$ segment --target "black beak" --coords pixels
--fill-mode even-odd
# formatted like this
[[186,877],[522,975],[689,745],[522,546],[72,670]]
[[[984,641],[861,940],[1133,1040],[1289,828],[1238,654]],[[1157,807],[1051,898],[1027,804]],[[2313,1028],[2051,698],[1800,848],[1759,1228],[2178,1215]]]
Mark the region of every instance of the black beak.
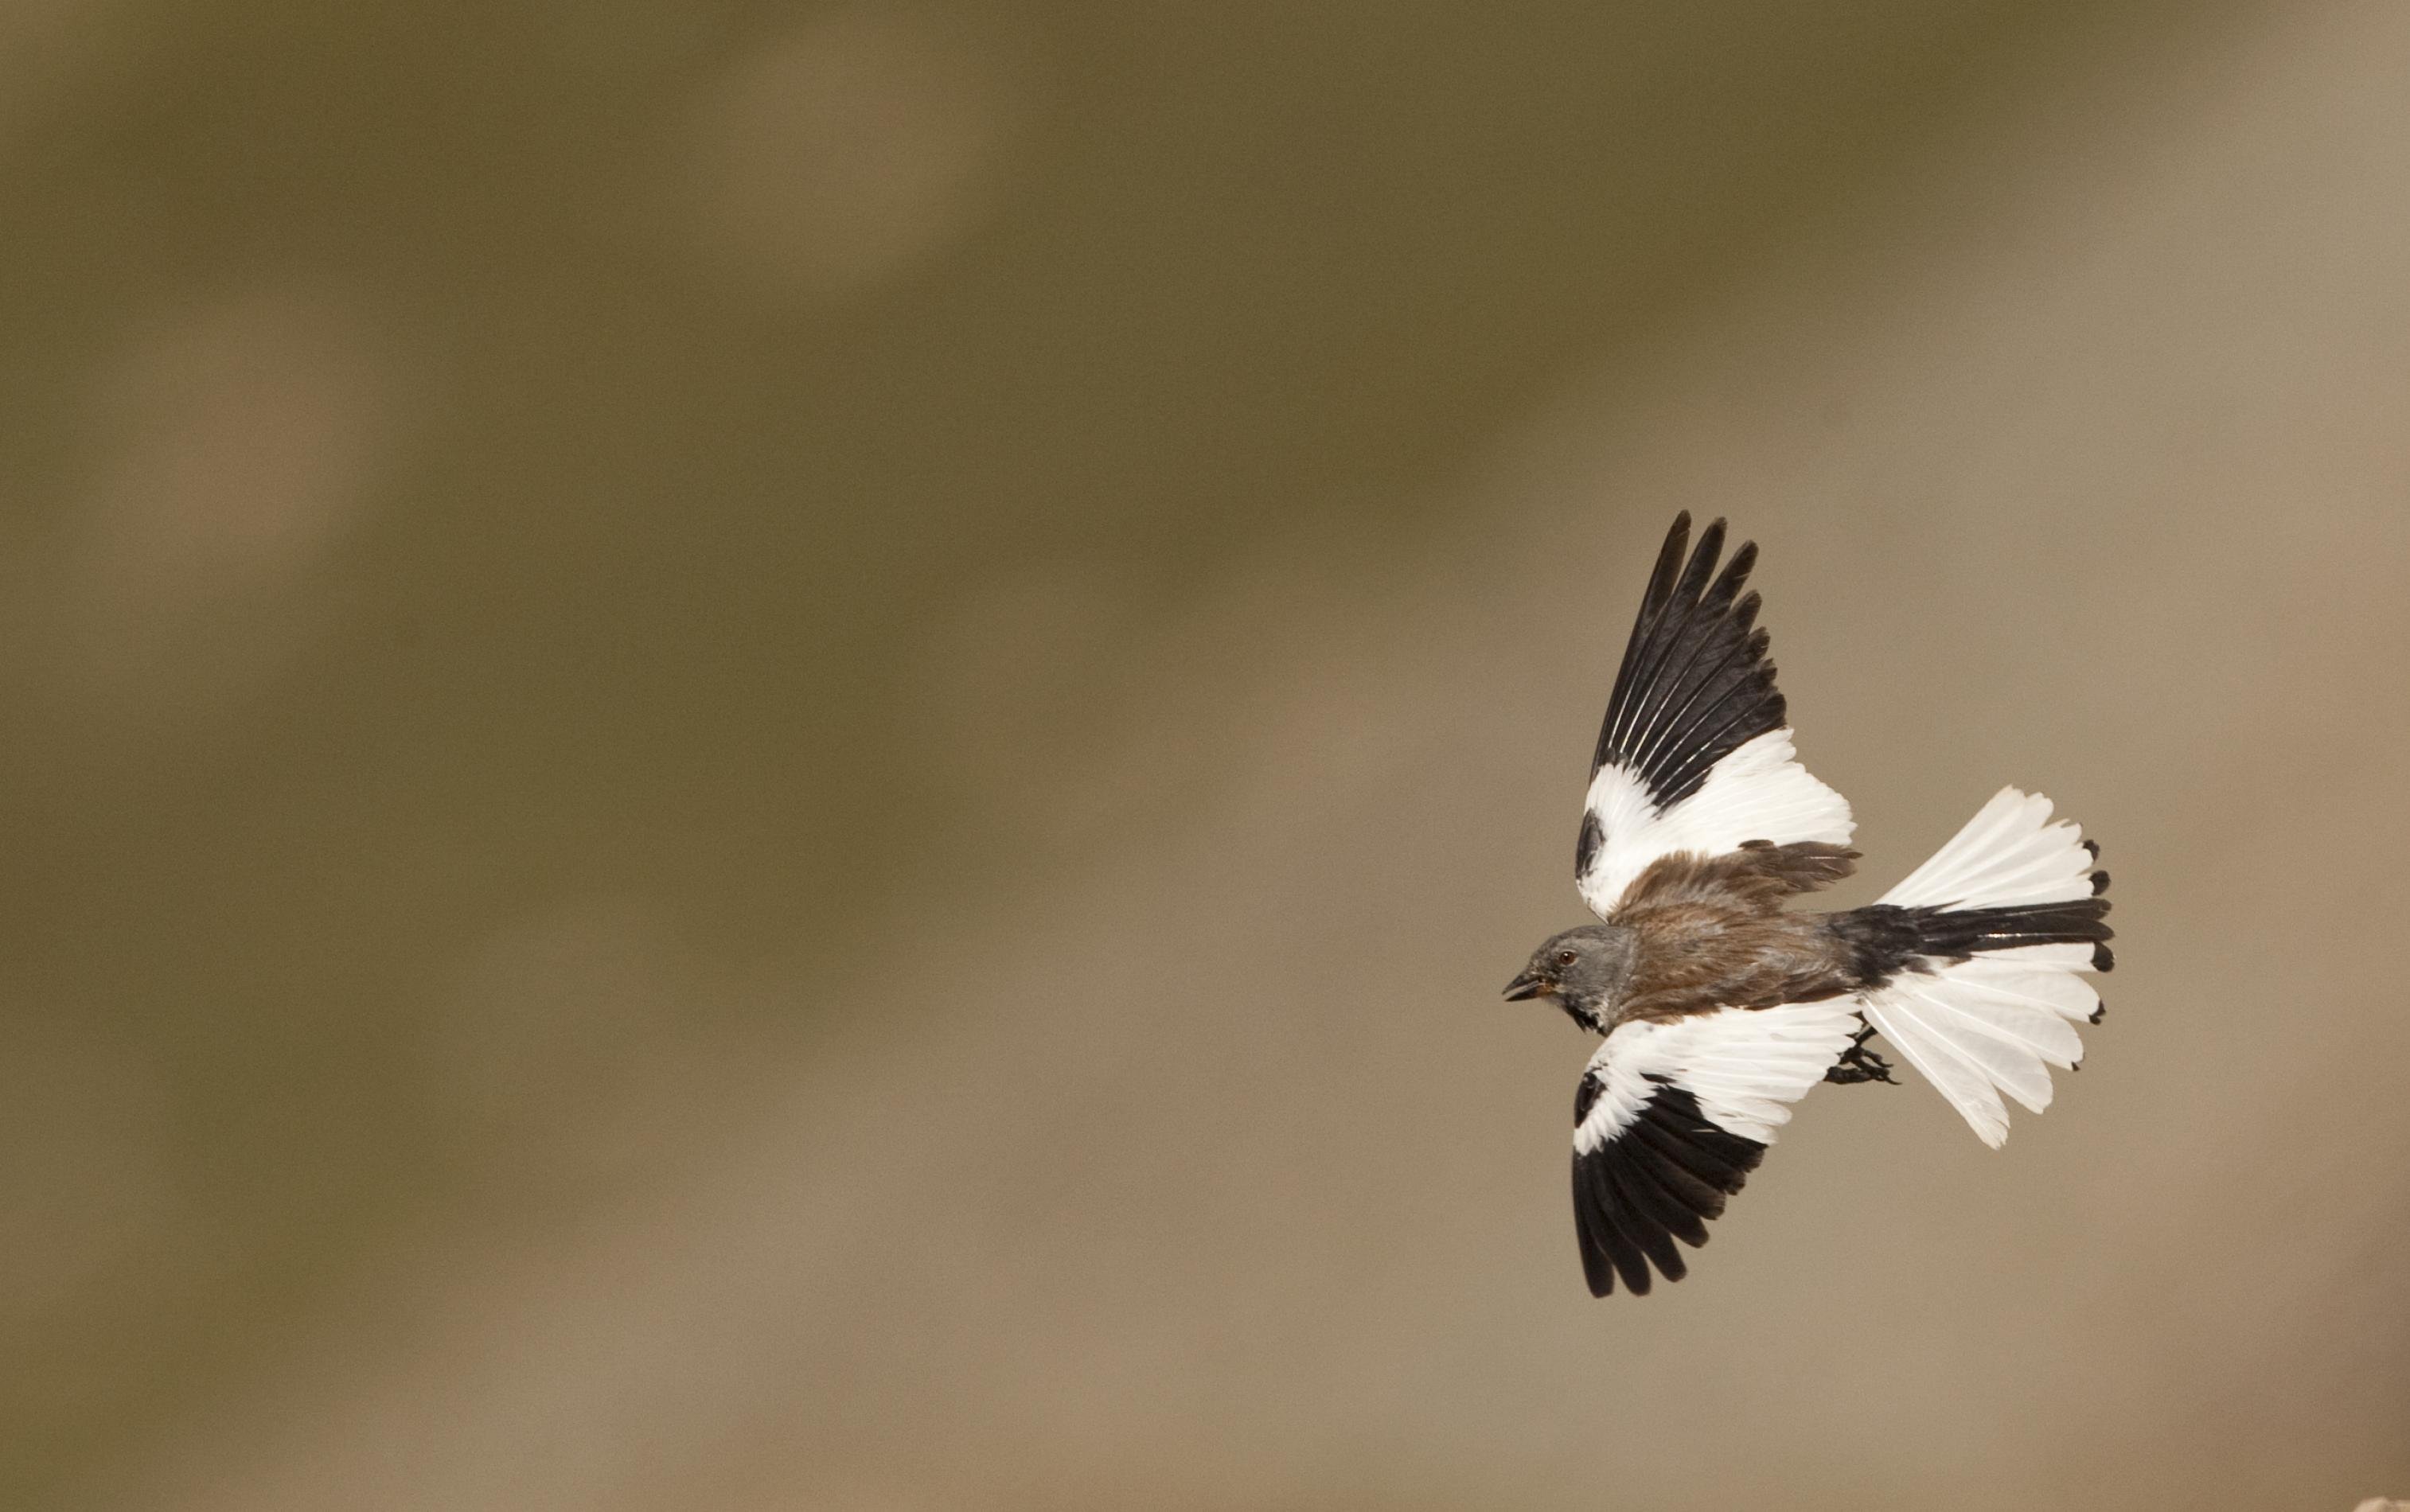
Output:
[[1510,1001],[1529,999],[1539,996],[1547,985],[1538,974],[1528,969],[1512,979],[1504,990],[1504,998]]

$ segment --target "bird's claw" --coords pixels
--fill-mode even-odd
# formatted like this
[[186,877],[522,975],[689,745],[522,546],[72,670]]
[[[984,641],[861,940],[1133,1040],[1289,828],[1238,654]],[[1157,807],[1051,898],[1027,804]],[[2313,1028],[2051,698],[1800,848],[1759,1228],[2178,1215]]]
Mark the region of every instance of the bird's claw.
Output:
[[1824,1081],[1841,1084],[1873,1082],[1898,1084],[1888,1061],[1866,1048],[1866,1042],[1875,1032],[1871,1025],[1866,1025],[1852,1036],[1850,1047],[1841,1054],[1836,1065],[1827,1069],[1824,1074]]

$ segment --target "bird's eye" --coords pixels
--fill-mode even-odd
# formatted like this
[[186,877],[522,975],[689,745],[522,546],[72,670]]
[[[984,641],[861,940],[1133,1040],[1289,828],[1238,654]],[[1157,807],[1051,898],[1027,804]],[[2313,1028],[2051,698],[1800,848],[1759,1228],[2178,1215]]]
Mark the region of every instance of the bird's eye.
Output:
[[1575,951],[1568,949],[1558,952],[1555,958],[1558,966],[1569,966],[1575,963],[1577,958],[1577,954]]

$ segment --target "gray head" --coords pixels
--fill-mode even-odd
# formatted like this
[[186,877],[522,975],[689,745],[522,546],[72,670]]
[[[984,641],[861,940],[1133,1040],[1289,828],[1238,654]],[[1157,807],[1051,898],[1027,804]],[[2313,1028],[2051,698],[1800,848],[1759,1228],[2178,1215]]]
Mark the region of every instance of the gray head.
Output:
[[1636,940],[1633,930],[1605,923],[1571,928],[1547,939],[1533,953],[1526,968],[1506,985],[1505,996],[1511,1001],[1543,996],[1554,1002],[1577,1023],[1604,1033],[1633,970]]

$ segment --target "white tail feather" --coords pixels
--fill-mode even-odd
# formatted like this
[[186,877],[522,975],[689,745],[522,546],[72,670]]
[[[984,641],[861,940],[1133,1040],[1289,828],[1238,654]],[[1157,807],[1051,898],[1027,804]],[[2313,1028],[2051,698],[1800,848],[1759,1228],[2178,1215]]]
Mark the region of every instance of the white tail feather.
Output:
[[2009,787],[1994,796],[1945,846],[1879,901],[1889,904],[1968,908],[2071,901],[2091,895],[2092,855],[2081,843],[2081,830],[2071,820],[2047,824],[2053,805],[2046,797]]
[[[2002,1091],[2037,1113],[2048,1106],[2053,1090],[2046,1066],[2073,1067],[2083,1054],[2073,1022],[2095,1014],[2099,999],[2089,982],[2073,974],[2092,967],[2089,944],[2028,945],[1980,954],[1960,963],[1938,962],[1929,973],[1905,973],[1860,1002],[1864,1015],[1953,1105],[1989,1146],[2001,1145],[2010,1127]],[[1880,901],[1901,906],[1958,909],[2075,901],[2093,894],[2093,856],[2073,821],[2050,822],[2050,800],[2007,787],[1987,803],[1953,839]]]

